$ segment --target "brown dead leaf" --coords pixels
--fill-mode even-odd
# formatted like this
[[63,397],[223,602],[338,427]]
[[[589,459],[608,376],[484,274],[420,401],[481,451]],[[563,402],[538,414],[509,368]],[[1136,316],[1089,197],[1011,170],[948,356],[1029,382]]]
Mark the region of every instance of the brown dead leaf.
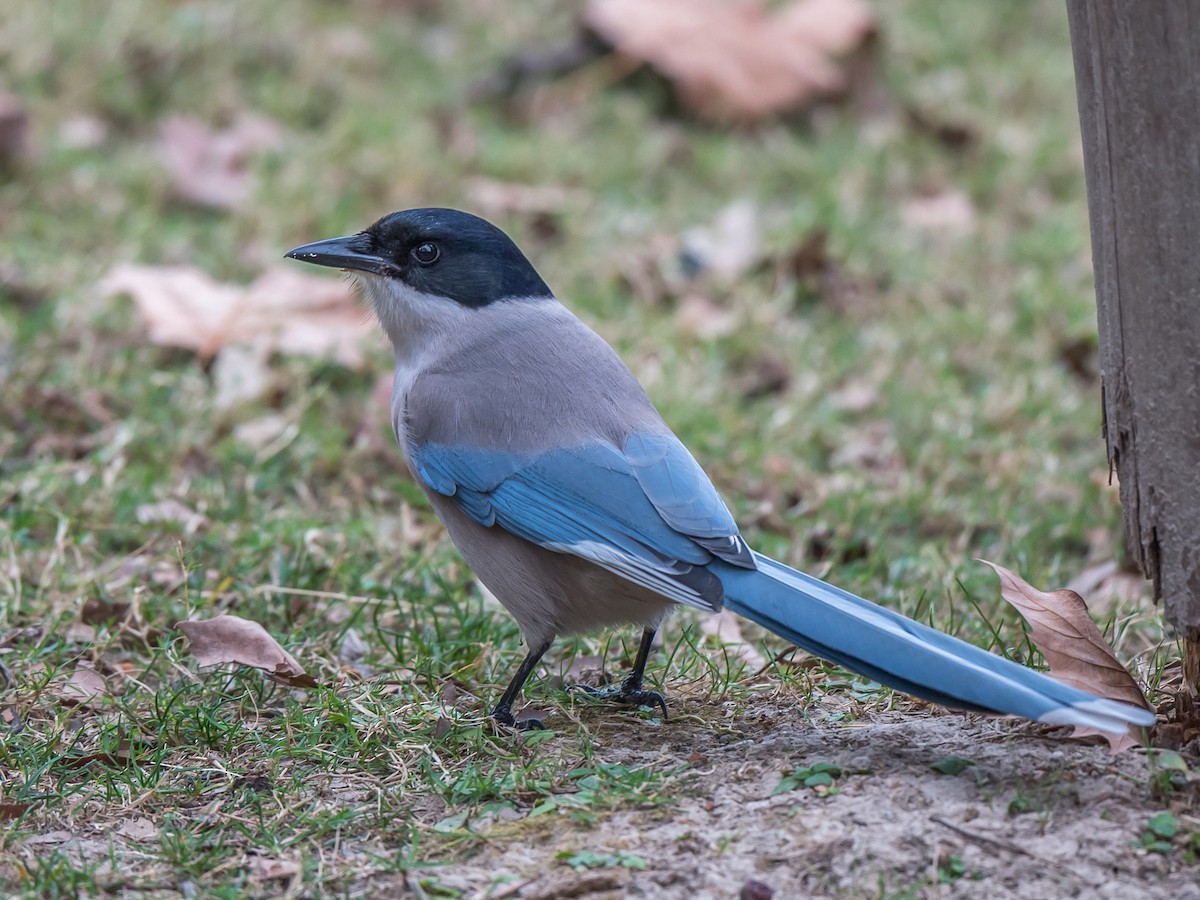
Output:
[[32,806],[32,802],[0,801],[0,821],[6,821],[19,818]]
[[122,736],[115,749],[78,755],[66,755],[62,760],[64,767],[75,769],[86,767],[93,763],[116,767],[127,766],[150,748],[149,742]]
[[316,687],[317,681],[305,672],[295,658],[279,645],[260,624],[234,615],[221,615],[209,620],[194,620],[177,623],[176,627],[185,634],[191,643],[191,652],[201,667],[230,663],[238,663],[263,670],[274,680],[286,685],[297,687]]
[[363,365],[362,343],[374,327],[355,299],[352,287],[342,281],[305,274],[281,267],[269,269],[247,287],[217,282],[194,267],[162,267],[125,265],[115,267],[99,286],[105,296],[130,295],[149,330],[149,338],[156,344],[192,349],[205,361],[230,344],[246,345],[264,353],[277,352],[332,358],[351,368]]
[[[991,567],[999,575],[1002,597],[1016,608],[1029,625],[1032,639],[1047,661],[1051,674],[1060,681],[1097,696],[1153,711],[1136,682],[1119,660],[1088,613],[1087,605],[1080,595],[1070,590],[1041,592],[1010,571],[986,560],[979,560]],[[1076,726],[1073,737],[1101,735],[1107,739],[1114,753],[1140,744],[1139,730],[1131,726],[1127,735],[1114,735]]]
[[28,153],[29,128],[29,114],[21,99],[14,94],[0,93],[0,169],[7,168]]
[[55,691],[64,704],[73,706],[85,705],[108,695],[108,688],[104,677],[89,663],[80,661],[68,679],[57,682]]
[[178,115],[169,117],[161,123],[159,131],[158,155],[170,174],[175,191],[184,199],[203,206],[224,209],[236,209],[250,197],[251,189],[250,165],[255,156],[279,147],[283,140],[283,129],[271,120],[255,114],[242,113],[225,129],[214,129],[198,119]]
[[94,625],[124,619],[130,611],[130,603],[116,603],[93,597],[85,601],[80,613],[81,623],[89,625]]
[[767,666],[767,661],[758,650],[746,641],[742,634],[738,618],[730,610],[724,610],[704,619],[701,624],[702,633],[713,637],[734,657],[744,661],[749,671],[756,672]]
[[863,46],[875,31],[874,14],[863,0],[795,0],[770,9],[758,2],[727,3],[716,0],[658,0],[652,4],[634,0],[589,0],[583,12],[584,25],[628,60],[650,66],[672,83],[682,103],[703,118],[746,122],[801,108],[810,102],[842,93],[847,87],[846,73],[836,60]]

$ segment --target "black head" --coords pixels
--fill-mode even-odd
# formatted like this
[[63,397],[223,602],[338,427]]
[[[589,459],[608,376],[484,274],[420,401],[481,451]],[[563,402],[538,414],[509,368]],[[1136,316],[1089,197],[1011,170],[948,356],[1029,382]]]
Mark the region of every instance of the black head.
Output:
[[522,253],[505,233],[484,219],[456,210],[440,208],[423,208],[391,213],[356,235],[315,242],[291,250],[285,256],[314,264],[367,272],[398,280],[423,293],[448,298],[464,306],[479,307],[504,300],[551,296],[551,291]]

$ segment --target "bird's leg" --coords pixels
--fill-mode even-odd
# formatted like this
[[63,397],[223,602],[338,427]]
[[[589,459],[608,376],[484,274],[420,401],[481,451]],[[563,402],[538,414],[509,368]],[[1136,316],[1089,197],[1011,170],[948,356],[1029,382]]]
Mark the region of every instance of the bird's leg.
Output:
[[512,707],[525,682],[552,643],[552,639],[535,648],[531,648],[519,667],[513,678],[491,714],[491,718],[499,724],[516,728],[520,730],[543,730],[547,726],[538,718],[529,718],[518,722],[513,715]]
[[666,701],[661,692],[643,690],[644,671],[649,657],[657,628],[645,627],[632,671],[623,679],[619,686],[612,686],[600,689],[580,684],[568,685],[567,690],[579,690],[598,699],[640,706],[657,707],[661,709],[664,720],[668,717]]

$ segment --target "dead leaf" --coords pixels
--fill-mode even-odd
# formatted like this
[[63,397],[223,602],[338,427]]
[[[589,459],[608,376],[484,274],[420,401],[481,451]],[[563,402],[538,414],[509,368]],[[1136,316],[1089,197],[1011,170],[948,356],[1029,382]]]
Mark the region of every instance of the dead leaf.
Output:
[[253,401],[267,394],[272,387],[273,377],[267,347],[243,344],[229,344],[223,348],[214,361],[211,370],[214,406],[224,411],[243,403]]
[[681,330],[702,340],[709,341],[728,336],[736,332],[739,326],[739,317],[735,312],[721,307],[705,296],[693,293],[684,297],[680,302],[677,314],[677,323]]
[[478,176],[466,178],[464,189],[473,206],[479,209],[484,216],[495,217],[510,213],[528,214],[557,214],[580,198],[579,192],[552,185],[531,185],[497,180]]
[[681,238],[687,268],[711,276],[724,283],[731,284],[762,258],[762,252],[758,209],[752,202],[741,200],[730,205],[720,212],[711,224],[689,229]]
[[269,413],[260,417],[240,423],[233,432],[236,439],[261,452],[270,447],[281,449],[294,437],[299,434],[299,428],[289,416],[277,413]]
[[32,806],[32,802],[0,801],[0,821],[6,821],[16,819],[20,817]]
[[92,115],[80,113],[72,116],[63,121],[57,132],[58,141],[64,147],[70,149],[94,149],[104,144],[109,139],[109,127],[103,119]]
[[280,646],[260,624],[234,615],[221,615],[209,620],[194,620],[177,623],[176,627],[186,635],[191,644],[191,653],[201,667],[230,663],[236,663],[260,669],[280,683],[296,687],[315,687],[318,681],[306,674],[295,658]]
[[791,382],[792,374],[789,364],[782,358],[762,350],[746,361],[741,379],[740,393],[743,399],[750,401],[784,392]]
[[248,867],[251,879],[255,881],[264,881],[294,878],[301,870],[300,862],[292,860],[276,859],[258,856],[251,856]]
[[13,94],[0,93],[0,168],[5,168],[13,164],[28,152],[29,130],[29,117],[28,112],[20,98]]
[[80,661],[68,679],[57,684],[56,692],[64,704],[71,705],[85,705],[108,695],[108,689],[105,679],[89,663]]
[[[1010,571],[986,560],[980,560],[996,571],[1000,579],[1002,595],[1028,622],[1032,639],[1047,661],[1051,675],[1064,683],[1100,697],[1153,711],[1136,682],[1118,659],[1089,614],[1085,600],[1072,590],[1039,591]],[[1107,739],[1113,752],[1141,745],[1139,730],[1131,726],[1126,735],[1112,735],[1088,728],[1075,727],[1073,737],[1101,735]]]
[[151,342],[194,350],[204,361],[213,357],[226,345],[245,345],[263,353],[278,352],[332,358],[351,368],[363,365],[362,342],[375,328],[355,299],[352,287],[343,281],[308,275],[281,267],[271,268],[248,286],[218,283],[196,267],[156,267],[124,264],[113,269],[99,286],[105,296],[130,295],[148,328]]
[[577,654],[570,657],[560,659],[544,664],[545,680],[559,690],[569,685],[580,684],[591,687],[600,687],[608,684],[610,680],[604,668],[602,656],[583,654]]
[[915,197],[904,203],[901,209],[901,219],[905,227],[957,236],[969,234],[974,229],[976,218],[975,208],[967,194],[960,190],[947,190],[936,194]]
[[770,9],[758,2],[725,3],[714,0],[658,0],[652,4],[634,0],[589,0],[582,15],[585,26],[629,60],[650,66],[672,83],[682,103],[700,116],[716,120],[751,121],[804,107],[813,101],[843,93],[848,85],[845,70],[836,60],[863,46],[876,30],[872,10],[863,0],[795,0]]
[[203,515],[191,509],[178,500],[169,498],[154,503],[140,504],[136,510],[137,521],[143,524],[168,523],[179,525],[188,536],[209,524],[207,518]]
[[724,610],[704,619],[701,624],[702,631],[705,635],[715,637],[720,644],[736,658],[744,661],[749,671],[756,672],[764,668],[768,662],[761,653],[743,638],[738,618],[729,610]]
[[93,625],[124,619],[130,611],[130,603],[115,603],[93,597],[85,601],[80,613],[81,623]]
[[158,835],[158,829],[150,819],[143,817],[123,820],[116,830],[118,834],[136,841],[148,841],[156,839]]
[[90,753],[79,755],[66,755],[62,761],[64,766],[75,769],[82,768],[94,763],[117,767],[130,765],[141,753],[147,751],[150,745],[145,741],[123,737],[119,741],[117,747],[113,750]]
[[283,140],[283,130],[277,123],[258,115],[242,112],[227,129],[214,129],[198,119],[178,115],[169,117],[161,123],[159,131],[158,155],[171,176],[174,189],[184,199],[203,206],[233,210],[249,199],[252,185],[250,167],[255,156],[279,147]]

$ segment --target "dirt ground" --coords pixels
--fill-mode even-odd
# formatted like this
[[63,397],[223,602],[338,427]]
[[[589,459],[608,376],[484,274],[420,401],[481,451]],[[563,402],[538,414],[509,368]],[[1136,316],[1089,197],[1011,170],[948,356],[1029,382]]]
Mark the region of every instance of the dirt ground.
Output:
[[[1063,730],[926,709],[873,713],[852,723],[833,722],[824,703],[811,720],[769,702],[753,702],[744,716],[713,727],[712,714],[689,701],[675,704],[671,722],[639,719],[605,705],[578,710],[598,738],[595,763],[682,770],[665,803],[600,812],[589,826],[558,814],[528,817],[529,808],[504,818],[469,822],[471,831],[480,836],[456,865],[413,868],[404,876],[371,865],[395,850],[348,833],[322,864],[345,869],[336,895],[350,897],[436,897],[611,900],[624,897],[685,898],[912,897],[1061,898],[1200,898],[1197,872],[1180,848],[1163,855],[1139,846],[1148,820],[1170,804],[1151,795],[1149,763],[1140,749],[1113,757],[1106,748],[1062,739]],[[147,840],[131,821],[100,834],[58,829],[25,839],[16,850],[21,857],[60,850],[81,863],[100,863],[115,877],[107,890],[114,896],[201,896],[199,886],[144,872],[140,880],[122,883],[121,872],[140,868],[139,842]],[[258,896],[310,897],[301,884],[266,859],[250,860]],[[829,793],[805,786],[772,796],[783,774],[826,762],[842,769]],[[311,785],[332,806],[356,801],[352,781]],[[453,811],[431,796],[415,813],[434,822]],[[948,775],[930,768],[950,756],[974,763]],[[603,862],[576,870],[565,858],[590,852]],[[1182,826],[1194,830],[1195,820],[1179,815]],[[551,737],[540,752],[556,752]]]
[[[746,882],[758,881],[779,898],[835,896],[1045,898],[1071,897],[1200,898],[1196,870],[1177,857],[1151,853],[1137,846],[1148,819],[1164,806],[1149,795],[1147,758],[1138,750],[1112,757],[1106,749],[1052,737],[1050,731],[1021,723],[937,713],[923,717],[896,713],[848,725],[811,723],[781,713],[742,722],[721,735],[683,720],[659,726],[629,721],[605,761],[671,766],[688,757],[698,763],[691,795],[666,810],[622,810],[590,829],[561,828],[524,845],[499,824],[476,857],[438,881],[475,897],[693,898],[759,897]],[[811,766],[817,760],[846,770],[829,797],[805,788],[771,796],[785,768]],[[645,870],[572,871],[555,861],[557,854],[584,850],[611,855],[634,854],[646,862]],[[974,761],[958,775],[938,774],[930,765],[951,755]],[[487,888],[506,873],[517,877],[504,888]]]

